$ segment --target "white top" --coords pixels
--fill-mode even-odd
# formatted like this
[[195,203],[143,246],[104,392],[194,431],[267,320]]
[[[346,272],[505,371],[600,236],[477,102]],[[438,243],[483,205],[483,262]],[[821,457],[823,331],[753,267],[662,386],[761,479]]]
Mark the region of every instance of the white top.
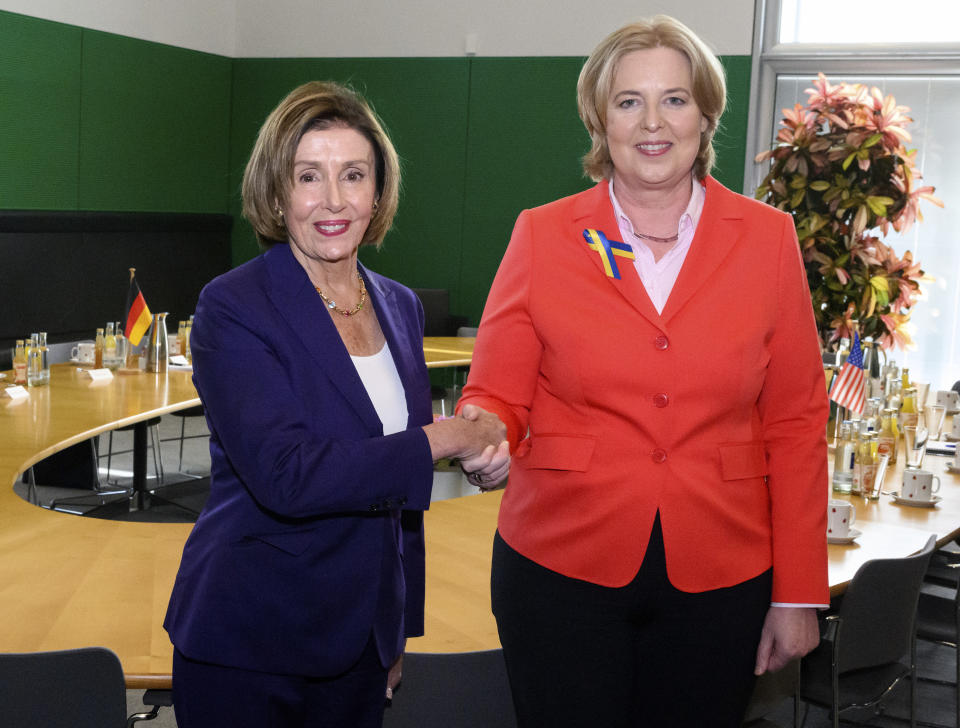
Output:
[[370,356],[350,356],[383,425],[383,434],[388,435],[407,429],[408,413],[403,386],[386,341],[380,351]]

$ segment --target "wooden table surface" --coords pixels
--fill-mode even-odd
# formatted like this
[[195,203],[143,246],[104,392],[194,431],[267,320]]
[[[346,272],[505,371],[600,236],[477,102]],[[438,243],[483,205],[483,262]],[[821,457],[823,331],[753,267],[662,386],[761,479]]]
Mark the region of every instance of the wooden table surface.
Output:
[[[32,389],[28,401],[0,405],[0,652],[62,649],[92,645],[106,646],[120,655],[129,688],[169,687],[172,647],[161,625],[190,524],[138,523],[85,518],[48,511],[28,504],[13,492],[12,485],[22,470],[51,453],[109,429],[199,403],[188,372],[118,376],[108,384],[89,384],[73,366],[53,366],[51,387]],[[452,652],[496,648],[499,644],[488,597],[490,556],[501,492],[494,492],[435,502],[426,514],[427,560],[426,636],[409,641],[408,650],[423,652]],[[924,466],[942,476],[941,503],[934,509],[897,506],[888,495],[873,503],[851,495],[858,512],[857,528],[864,532],[854,544],[829,547],[831,587],[840,591],[859,565],[869,558],[906,555],[919,549],[932,531],[942,544],[960,530],[960,478],[944,472],[947,458],[927,455]],[[900,477],[900,468],[888,473],[885,490],[893,490]]]
[[471,362],[476,339],[472,337],[424,337],[424,352],[428,368],[435,368],[457,366],[469,366]]

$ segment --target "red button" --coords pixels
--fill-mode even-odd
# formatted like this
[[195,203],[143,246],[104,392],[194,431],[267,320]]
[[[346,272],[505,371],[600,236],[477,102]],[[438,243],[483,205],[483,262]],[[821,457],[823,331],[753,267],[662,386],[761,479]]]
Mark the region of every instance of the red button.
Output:
[[666,407],[669,403],[669,398],[667,394],[663,393],[659,393],[653,396],[653,402],[657,408],[662,408]]
[[669,345],[669,342],[667,337],[663,335],[659,335],[654,339],[654,344],[657,349],[662,351],[667,349]]
[[667,453],[662,449],[657,448],[651,454],[651,458],[654,463],[661,464],[665,462],[667,458]]

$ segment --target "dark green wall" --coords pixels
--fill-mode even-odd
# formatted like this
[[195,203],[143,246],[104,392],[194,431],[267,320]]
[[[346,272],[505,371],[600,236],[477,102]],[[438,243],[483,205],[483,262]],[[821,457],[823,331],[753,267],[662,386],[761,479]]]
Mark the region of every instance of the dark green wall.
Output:
[[30,18],[0,11],[0,207],[7,209],[226,212],[228,208],[227,160],[229,139],[231,59]]
[[[13,209],[227,212],[234,214],[233,257],[235,265],[258,253],[250,227],[239,218],[239,186],[245,161],[261,122],[281,97],[298,84],[315,78],[349,82],[369,98],[387,125],[403,162],[404,184],[396,225],[380,251],[364,250],[364,263],[411,286],[449,288],[454,311],[476,321],[519,210],[584,189],[590,184],[581,174],[579,160],[589,144],[576,112],[575,87],[582,57],[283,59],[229,59],[0,11],[0,208]],[[717,141],[718,163],[714,176],[735,190],[742,188],[750,65],[748,55],[722,58],[728,74],[729,103]]]

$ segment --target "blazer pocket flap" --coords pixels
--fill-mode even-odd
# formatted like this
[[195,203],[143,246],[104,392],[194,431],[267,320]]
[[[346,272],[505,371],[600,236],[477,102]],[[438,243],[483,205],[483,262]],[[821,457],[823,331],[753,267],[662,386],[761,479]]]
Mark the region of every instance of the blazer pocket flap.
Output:
[[722,478],[726,480],[732,480],[762,477],[768,475],[768,468],[765,450],[762,444],[757,442],[726,444],[719,446],[720,459]]
[[266,534],[254,534],[249,536],[244,540],[262,542],[288,554],[295,556],[302,554],[315,541],[316,533],[313,529],[305,531],[296,531]]
[[532,436],[529,453],[522,459],[528,468],[577,471],[581,472],[586,471],[596,446],[596,438],[591,436],[565,435],[558,435],[549,434]]

